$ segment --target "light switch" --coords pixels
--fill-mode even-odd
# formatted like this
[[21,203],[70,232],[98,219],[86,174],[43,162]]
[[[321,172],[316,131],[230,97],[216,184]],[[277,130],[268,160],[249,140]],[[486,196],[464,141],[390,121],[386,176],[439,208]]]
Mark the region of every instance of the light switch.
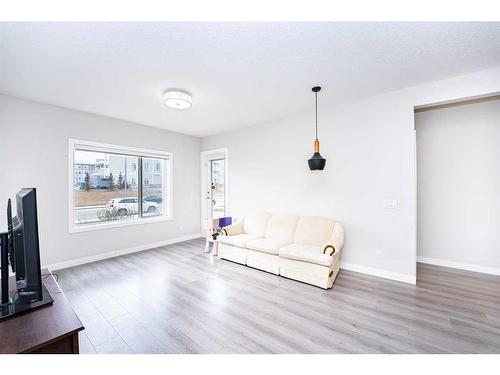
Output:
[[388,200],[384,200],[384,209],[397,209],[398,207],[398,200],[394,199],[386,199]]

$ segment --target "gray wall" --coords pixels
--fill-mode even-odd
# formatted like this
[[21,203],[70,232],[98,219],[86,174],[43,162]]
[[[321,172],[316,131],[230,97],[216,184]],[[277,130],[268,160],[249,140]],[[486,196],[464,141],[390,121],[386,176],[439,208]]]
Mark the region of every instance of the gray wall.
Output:
[[[400,90],[334,106],[320,105],[320,134],[323,155],[328,159],[328,169],[321,173],[309,173],[306,162],[312,151],[314,117],[311,113],[203,139],[203,150],[224,147],[229,148],[229,195],[231,215],[243,215],[250,211],[265,210],[303,214],[317,214],[335,218],[344,223],[346,228],[346,243],[341,256],[344,266],[362,272],[414,283],[416,279],[417,209],[416,157],[414,122],[414,106],[472,97],[500,91],[500,67]],[[13,195],[22,186],[39,186],[42,253],[44,262],[49,263],[176,238],[200,231],[200,141],[195,138],[106,118],[0,96],[0,223],[4,227],[5,198]],[[150,224],[68,235],[67,219],[67,141],[69,137],[164,150],[174,152],[174,222]],[[393,210],[383,208],[386,199],[397,199],[399,208]],[[48,183],[53,180],[61,180],[55,189]],[[17,143],[25,145],[19,150],[14,150]]]
[[[414,282],[416,262],[411,223],[411,212],[414,194],[410,184],[414,175],[413,122],[413,108],[407,100],[399,99],[397,94],[366,99],[343,105],[320,107],[318,116],[321,153],[328,161],[324,171],[311,172],[306,161],[313,155],[314,127],[314,112],[304,116],[298,116],[202,139],[203,151],[227,146],[229,157],[229,205],[231,215],[238,216],[257,211],[302,215],[321,216],[337,220],[344,225],[346,232],[345,245],[341,253],[342,268],[375,274],[409,282]],[[384,209],[384,201],[388,199],[399,200],[398,209]]]
[[418,256],[428,258],[494,268],[500,273],[500,259],[499,254],[500,238],[500,100],[491,101],[416,113],[418,168]]
[[[321,142],[321,153],[327,160],[326,170],[318,173],[308,171],[307,160],[312,155],[314,134],[314,103],[311,95],[311,112],[224,134],[203,138],[202,150],[227,147],[229,154],[229,205],[232,215],[239,216],[255,211],[265,210],[277,213],[320,215],[335,219],[345,224],[346,242],[341,254],[341,264],[344,268],[413,283],[416,279],[417,206],[416,158],[414,120],[414,106],[437,103],[500,91],[500,69],[494,69],[412,87],[332,106],[319,100],[319,135]],[[397,209],[386,209],[386,200],[397,200]]]
[[[7,197],[14,198],[17,191],[23,187],[36,187],[38,195],[40,240],[42,264],[50,264],[155,243],[194,234],[200,233],[200,139],[172,132],[81,112],[0,95],[0,227],[3,231],[6,226],[5,211]],[[105,229],[73,234],[68,234],[68,138],[72,138],[173,152],[173,221]]]

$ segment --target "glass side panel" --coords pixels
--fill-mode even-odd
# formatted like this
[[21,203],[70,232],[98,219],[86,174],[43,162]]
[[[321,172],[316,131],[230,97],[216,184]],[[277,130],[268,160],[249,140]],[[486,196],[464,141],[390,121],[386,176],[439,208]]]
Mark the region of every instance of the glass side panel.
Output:
[[215,219],[225,216],[225,159],[220,159],[216,160],[211,160],[211,194],[212,218]]
[[164,199],[166,195],[166,181],[164,181],[165,160],[161,159],[147,158],[142,159],[143,170],[142,174],[143,190],[143,210],[142,217],[148,217],[161,215],[165,214],[166,206]]

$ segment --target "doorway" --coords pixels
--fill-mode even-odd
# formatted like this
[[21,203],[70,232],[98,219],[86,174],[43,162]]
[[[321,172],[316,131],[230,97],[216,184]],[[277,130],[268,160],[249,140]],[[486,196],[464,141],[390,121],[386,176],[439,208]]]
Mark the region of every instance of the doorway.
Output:
[[422,108],[415,111],[415,120],[417,155],[417,262],[496,275],[500,275],[500,262],[497,255],[500,236],[497,229],[500,224],[500,148],[500,101],[498,95],[490,97]]
[[209,219],[217,219],[229,215],[228,204],[228,172],[227,168],[228,164],[228,156],[227,149],[212,150],[201,152],[201,201],[202,223]]

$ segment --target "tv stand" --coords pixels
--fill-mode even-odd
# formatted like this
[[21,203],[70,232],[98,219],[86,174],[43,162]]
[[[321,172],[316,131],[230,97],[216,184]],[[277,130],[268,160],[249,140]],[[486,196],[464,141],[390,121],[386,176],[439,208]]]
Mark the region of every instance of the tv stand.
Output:
[[53,300],[47,288],[42,284],[42,300],[38,300],[32,301],[32,297],[29,292],[24,293],[22,290],[18,290],[16,286],[18,281],[13,277],[9,277],[8,251],[7,247],[8,233],[4,233],[0,233],[0,249],[1,257],[0,261],[1,269],[1,286],[0,321],[18,314],[24,313],[32,309],[35,309],[47,305],[52,304]]
[[[28,310],[0,321],[0,353],[32,353],[59,354],[68,353],[79,354],[78,337],[78,332],[85,329],[51,273],[45,269],[42,273],[42,283],[44,287],[44,297],[46,292],[53,297],[53,303],[34,309]],[[11,277],[11,285],[15,284],[14,277]]]
[[[44,284],[42,286],[43,299],[40,301],[28,302],[22,295],[18,295],[13,298],[9,298],[10,302],[6,304],[2,304],[0,308],[0,321],[14,316],[20,314],[26,313],[32,310],[45,306],[49,305],[53,303],[53,299]],[[14,294],[17,292],[11,290],[10,294]],[[15,278],[11,278],[11,281],[15,282]]]

